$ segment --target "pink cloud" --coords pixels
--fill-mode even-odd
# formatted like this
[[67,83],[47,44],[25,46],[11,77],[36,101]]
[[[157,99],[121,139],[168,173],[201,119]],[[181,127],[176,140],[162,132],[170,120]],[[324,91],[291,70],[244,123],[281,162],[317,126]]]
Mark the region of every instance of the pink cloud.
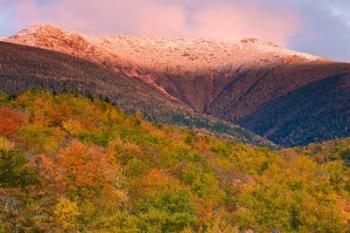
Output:
[[207,8],[195,15],[194,18],[196,25],[195,35],[200,37],[217,38],[224,40],[235,40],[250,37],[256,37],[281,44],[285,44],[286,40],[298,30],[299,21],[297,16],[292,13],[287,9],[282,7],[276,7],[273,9],[264,9],[259,6],[249,4],[242,4],[233,6],[226,4],[216,4],[208,8]]
[[257,37],[284,45],[288,38],[298,30],[299,19],[297,15],[281,5],[258,4],[258,1],[249,1],[249,3],[241,3],[237,0],[232,1],[222,0],[211,1],[207,0],[103,0],[62,0],[40,5],[37,0],[23,0],[15,2],[14,11],[17,25],[26,26],[42,23],[53,23],[74,30],[90,34],[122,34],[179,37],[204,38],[223,40],[235,40],[247,37]]

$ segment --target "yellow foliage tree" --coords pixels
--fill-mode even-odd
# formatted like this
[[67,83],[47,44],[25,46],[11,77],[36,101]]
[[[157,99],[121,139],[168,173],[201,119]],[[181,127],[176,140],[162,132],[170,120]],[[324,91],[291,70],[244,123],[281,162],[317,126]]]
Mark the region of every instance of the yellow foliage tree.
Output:
[[59,199],[57,203],[54,207],[54,211],[53,211],[55,223],[57,224],[57,232],[74,232],[76,228],[76,224],[78,215],[79,215],[77,203],[73,202],[68,199],[64,197],[63,197]]

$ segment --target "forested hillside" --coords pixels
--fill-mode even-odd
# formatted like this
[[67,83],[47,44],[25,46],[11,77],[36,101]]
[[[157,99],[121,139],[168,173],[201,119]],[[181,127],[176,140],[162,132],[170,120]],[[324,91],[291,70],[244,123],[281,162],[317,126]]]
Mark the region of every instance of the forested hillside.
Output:
[[[19,96],[0,95],[0,232],[174,232],[206,232],[210,233],[253,232],[312,232],[345,233],[350,231],[350,168],[337,156],[331,159],[323,160],[316,156],[314,150],[306,148],[287,149],[280,151],[255,147],[233,141],[222,140],[199,130],[194,131],[169,125],[152,124],[145,120],[140,112],[133,116],[125,114],[108,103],[92,98],[83,98],[67,94],[55,95],[44,92],[31,91]],[[341,144],[345,152],[349,144]],[[317,154],[325,148],[320,144]],[[334,153],[330,148],[323,154]]]
[[81,95],[89,97],[97,97],[112,103],[128,113],[143,112],[147,119],[160,123],[170,123],[189,127],[206,129],[206,130],[223,135],[248,143],[256,145],[268,145],[273,146],[273,143],[251,132],[231,123],[193,111],[184,104],[177,100],[151,86],[145,84],[137,78],[131,78],[119,71],[107,69],[100,65],[78,58],[57,52],[30,47],[0,42],[0,91],[10,94],[16,94],[28,90],[34,89],[44,90],[56,93],[68,92],[77,95]]

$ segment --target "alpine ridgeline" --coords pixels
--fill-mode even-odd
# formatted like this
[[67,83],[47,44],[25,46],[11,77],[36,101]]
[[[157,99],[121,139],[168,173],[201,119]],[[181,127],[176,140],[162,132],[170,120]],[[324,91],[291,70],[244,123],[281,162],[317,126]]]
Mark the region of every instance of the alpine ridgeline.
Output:
[[[281,146],[290,146],[301,145],[350,135],[349,123],[350,97],[350,65],[320,57],[284,49],[272,43],[254,39],[246,39],[231,43],[203,40],[168,39],[145,37],[111,36],[101,37],[93,37],[80,34],[50,25],[39,25],[24,30],[2,41],[35,47],[67,54],[78,59],[86,68],[79,68],[81,75],[66,78],[68,82],[75,82],[74,88],[81,92],[88,90],[81,82],[88,69],[100,69],[95,73],[104,75],[92,75],[88,83],[94,87],[89,89],[93,95],[103,95],[126,110],[135,106],[147,115],[157,118],[168,119],[167,115],[174,116],[174,109],[179,113],[188,112],[208,118],[219,119],[242,126]],[[224,127],[213,127],[229,134],[236,130],[220,130],[229,127],[238,128],[227,122]],[[50,73],[36,76],[36,80],[51,79]],[[187,118],[181,116],[177,122],[185,122]],[[259,141],[257,136],[244,132],[251,137]],[[187,120],[186,124],[191,125],[195,120]],[[57,84],[46,84],[53,85],[51,89],[58,89]],[[22,82],[30,82],[23,76]],[[67,82],[68,89],[73,87]],[[11,78],[9,74],[1,76]],[[56,67],[45,62],[49,66]]]

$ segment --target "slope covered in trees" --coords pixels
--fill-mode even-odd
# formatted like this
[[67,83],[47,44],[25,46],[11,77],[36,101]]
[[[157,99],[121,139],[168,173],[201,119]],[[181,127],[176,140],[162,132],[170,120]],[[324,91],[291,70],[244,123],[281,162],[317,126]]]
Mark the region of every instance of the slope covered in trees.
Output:
[[46,90],[56,93],[68,92],[78,95],[82,95],[90,97],[98,97],[114,104],[128,113],[143,112],[146,118],[150,120],[162,123],[170,123],[197,128],[201,128],[246,142],[257,145],[267,145],[274,146],[269,141],[238,126],[201,113],[197,113],[193,111],[184,104],[168,95],[158,91],[156,88],[145,84],[137,78],[131,78],[119,71],[107,69],[100,65],[64,54],[60,53],[31,47],[23,46],[0,42],[0,90],[10,94],[14,94],[32,89]]
[[219,139],[199,130],[180,129],[170,125],[157,125],[149,123],[138,113],[134,116],[127,115],[106,102],[67,94],[55,95],[44,92],[28,92],[19,96],[0,95],[0,232],[201,232],[332,232],[336,233],[349,232],[350,206],[349,168],[338,158],[321,162],[309,155],[303,155],[308,149],[292,149],[277,151]]

